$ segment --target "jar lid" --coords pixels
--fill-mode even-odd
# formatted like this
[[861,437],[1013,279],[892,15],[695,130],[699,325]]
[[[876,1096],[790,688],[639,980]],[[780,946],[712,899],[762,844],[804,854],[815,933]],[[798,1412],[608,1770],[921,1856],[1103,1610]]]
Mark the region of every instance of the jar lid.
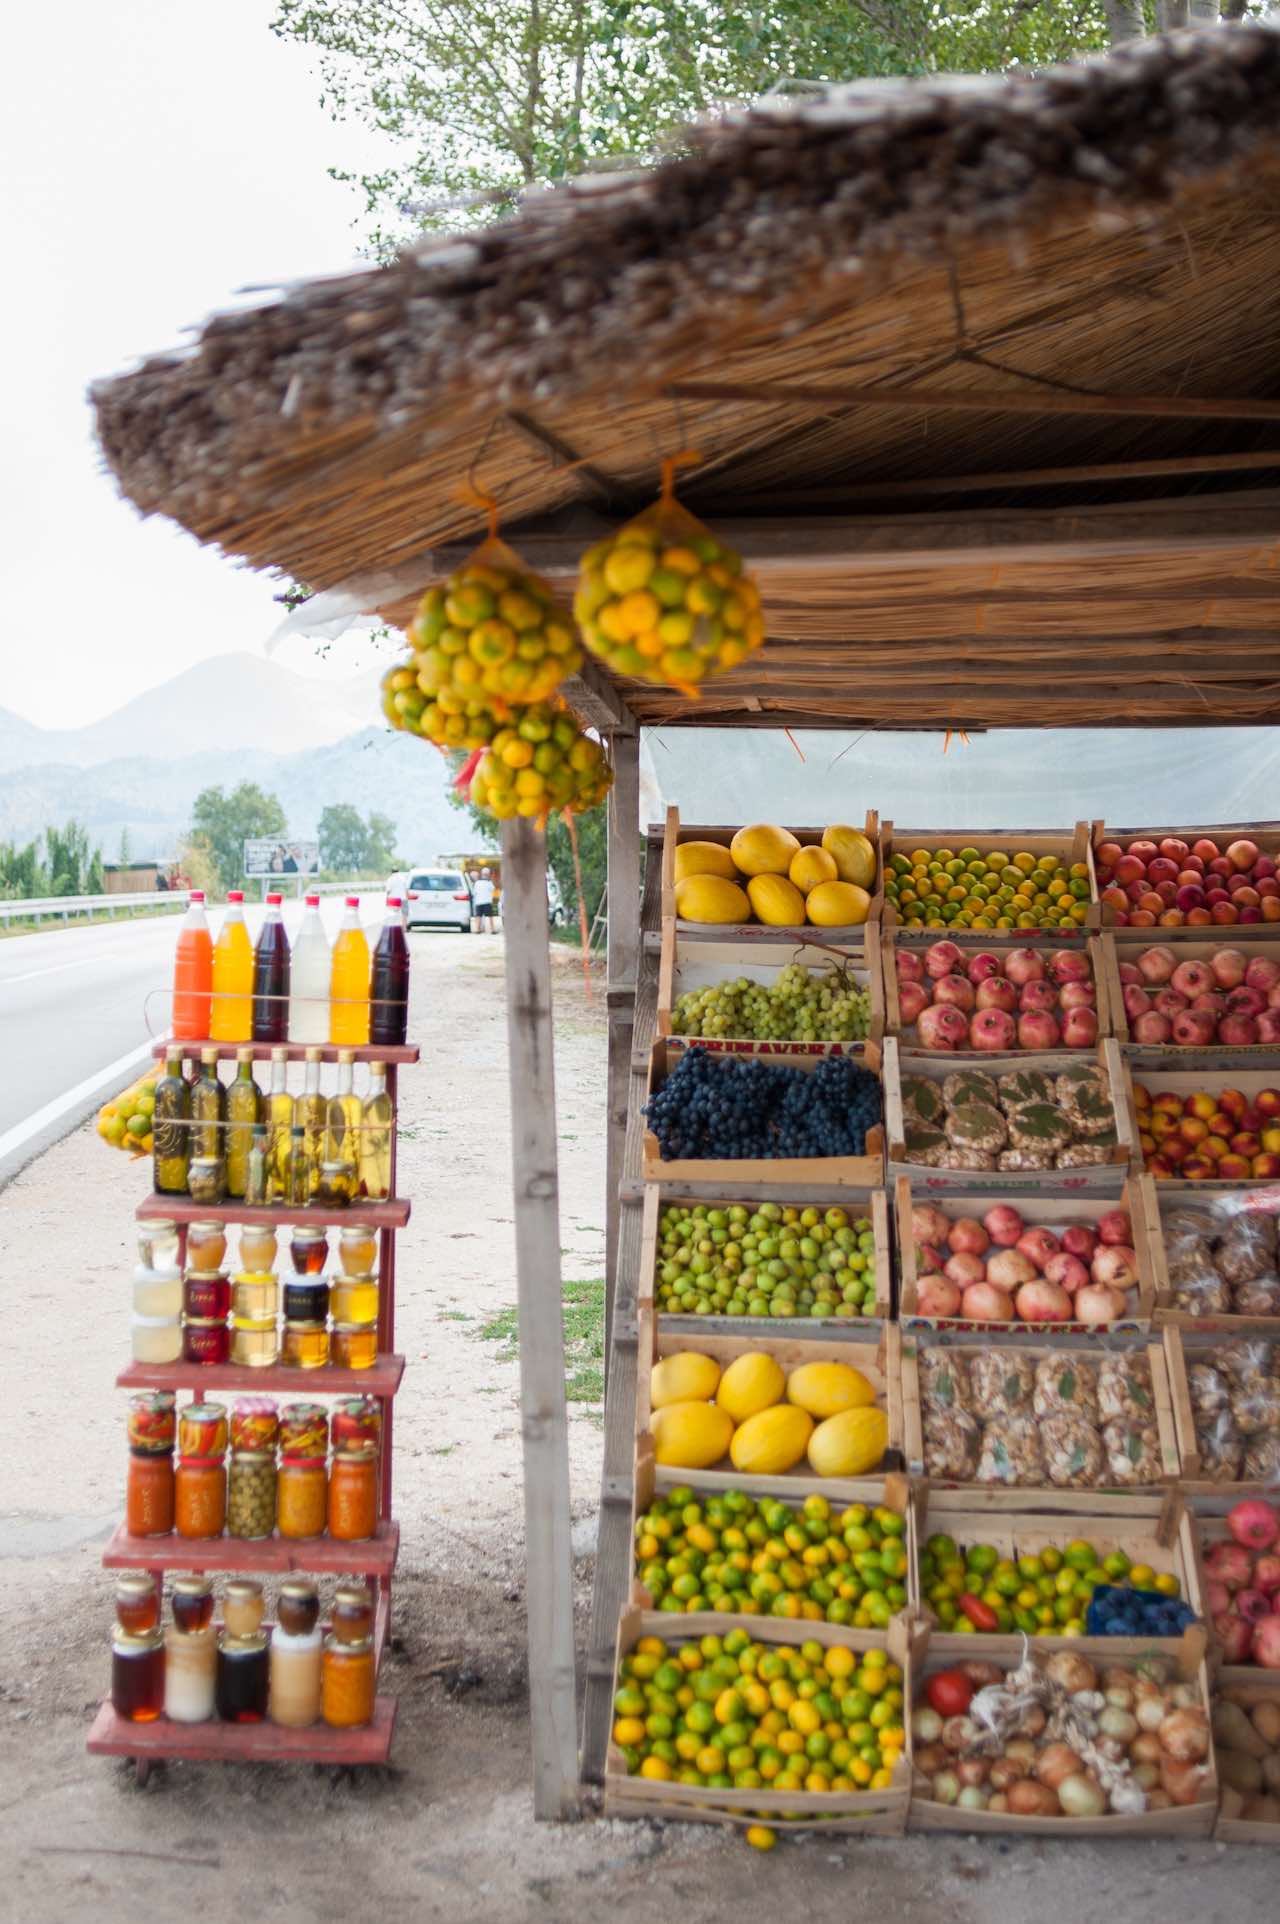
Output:
[[371,1334],[376,1334],[377,1328],[376,1320],[362,1322],[334,1322],[333,1327],[333,1335],[356,1336]]
[[312,1456],[302,1457],[290,1455],[286,1452],[282,1458],[282,1464],[288,1464],[298,1468],[304,1468],[310,1470],[325,1468],[326,1460],[323,1456],[318,1457]]
[[239,1598],[261,1597],[263,1593],[263,1586],[258,1580],[250,1578],[236,1578],[227,1582],[224,1587],[224,1598],[232,1596]]
[[[219,1219],[201,1220],[190,1222],[188,1229],[188,1239],[192,1234],[199,1235],[206,1235],[212,1233],[220,1233],[225,1235],[226,1225],[224,1221]],[[197,1159],[206,1161],[217,1160],[216,1159]]]
[[195,1269],[189,1265],[183,1274],[187,1282],[206,1283],[223,1282],[227,1280],[228,1273],[226,1269],[205,1270]]
[[220,1401],[212,1400],[208,1401],[196,1400],[183,1408],[179,1413],[179,1419],[206,1422],[215,1422],[226,1417],[226,1405]]
[[371,1654],[374,1646],[372,1637],[348,1641],[343,1641],[330,1634],[325,1643],[325,1649],[344,1659],[355,1659]]
[[[226,1324],[225,1318],[203,1318],[184,1315],[183,1320],[183,1327],[189,1329],[226,1329]],[[159,1321],[166,1319],[153,1319]]]
[[298,1333],[327,1333],[328,1326],[325,1320],[287,1320],[286,1327],[288,1331]]
[[153,1239],[160,1240],[177,1233],[177,1222],[173,1219],[156,1217],[145,1219],[141,1233]]
[[125,1632],[117,1626],[113,1634],[113,1647],[129,1654],[138,1654],[159,1648],[162,1643],[162,1632],[159,1627],[136,1633]]
[[326,1407],[314,1401],[298,1400],[285,1403],[281,1406],[281,1417],[283,1421],[310,1419],[318,1417],[327,1417]]
[[377,1232],[372,1225],[353,1223],[339,1225],[340,1239],[352,1240],[357,1239],[364,1240],[376,1237]]
[[152,1410],[165,1409],[172,1410],[176,1402],[176,1392],[169,1390],[146,1390],[132,1393],[129,1399],[130,1409],[143,1409]]
[[265,1651],[268,1643],[267,1634],[262,1630],[244,1635],[234,1636],[224,1632],[221,1641],[221,1649],[224,1653],[232,1655],[244,1655]]
[[318,1597],[318,1586],[307,1577],[291,1577],[280,1583],[278,1595],[305,1600],[310,1600]]
[[232,1405],[233,1415],[266,1415],[277,1416],[278,1406],[275,1398],[263,1395],[242,1394],[237,1396]]
[[189,1164],[189,1171],[198,1168],[204,1170],[214,1170],[219,1167],[222,1159],[216,1156],[191,1157]]
[[343,1158],[325,1161],[321,1163],[321,1172],[354,1172],[355,1164],[351,1159]]
[[231,1461],[233,1466],[238,1463],[255,1465],[268,1464],[274,1465],[275,1459],[275,1451],[266,1451],[233,1449],[231,1453]]
[[118,1578],[116,1585],[116,1597],[140,1597],[155,1595],[156,1588],[155,1581],[150,1575],[140,1574],[126,1574]]
[[[322,1226],[299,1226],[294,1228],[291,1238],[291,1243],[304,1243],[327,1239],[327,1228]],[[336,1165],[322,1165],[331,1167]]]
[[232,1328],[235,1332],[257,1334],[275,1333],[276,1321],[274,1315],[264,1318],[251,1317],[240,1314],[233,1314],[231,1321]]
[[200,1575],[185,1575],[175,1579],[171,1587],[173,1594],[195,1597],[203,1597],[211,1594],[212,1584],[208,1577]]
[[133,1312],[131,1316],[131,1322],[134,1327],[147,1328],[165,1328],[176,1329],[180,1327],[180,1319],[178,1315],[168,1316],[152,1316]]
[[372,1593],[368,1585],[360,1581],[352,1580],[339,1583],[334,1593],[335,1602],[342,1600],[372,1605]]

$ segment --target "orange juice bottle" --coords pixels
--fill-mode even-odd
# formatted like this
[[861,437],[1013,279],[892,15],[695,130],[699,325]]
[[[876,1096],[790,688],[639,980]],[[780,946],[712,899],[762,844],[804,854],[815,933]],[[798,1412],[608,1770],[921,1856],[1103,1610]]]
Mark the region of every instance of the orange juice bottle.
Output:
[[187,914],[179,930],[174,971],[172,1009],[172,1034],[176,1040],[208,1039],[212,978],[212,944],[205,914],[204,891],[192,890]]
[[332,950],[330,983],[331,1005],[330,1043],[341,1047],[360,1047],[368,1044],[370,1031],[370,954],[367,940],[359,920],[359,896],[346,897],[344,918]]
[[209,1035],[213,1041],[246,1042],[251,1039],[251,997],[254,969],[254,953],[245,922],[243,907],[244,891],[229,891],[227,911],[212,954],[212,1000]]

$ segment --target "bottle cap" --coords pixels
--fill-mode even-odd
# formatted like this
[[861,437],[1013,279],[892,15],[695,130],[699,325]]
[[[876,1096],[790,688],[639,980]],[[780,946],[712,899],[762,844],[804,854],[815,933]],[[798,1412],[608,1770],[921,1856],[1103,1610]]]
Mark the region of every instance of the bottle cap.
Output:
[[319,907],[320,898],[318,894],[306,894],[305,901],[307,906]]
[[229,904],[236,903],[243,903],[244,899],[244,891],[240,890],[229,890],[227,896],[227,900]]
[[189,894],[189,900],[191,904],[204,904],[206,898],[204,890],[192,890]]
[[266,897],[266,901],[268,905],[280,905],[282,902],[282,894],[277,892],[269,892]]
[[346,907],[359,907],[360,899],[359,895],[351,895],[344,898]]

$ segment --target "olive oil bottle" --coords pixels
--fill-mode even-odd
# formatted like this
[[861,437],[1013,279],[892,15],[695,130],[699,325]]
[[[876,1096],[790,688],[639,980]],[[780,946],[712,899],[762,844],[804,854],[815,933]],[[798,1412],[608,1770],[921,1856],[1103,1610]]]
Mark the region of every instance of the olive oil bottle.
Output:
[[226,1184],[228,1197],[240,1199],[246,1197],[249,1163],[254,1131],[261,1118],[262,1098],[253,1076],[251,1049],[241,1049],[237,1056],[237,1074],[226,1094]]
[[165,1072],[155,1087],[152,1124],[154,1185],[157,1191],[166,1194],[183,1194],[187,1192],[190,1154],[191,1091],[182,1073],[182,1060],[180,1051],[170,1051],[166,1058]]

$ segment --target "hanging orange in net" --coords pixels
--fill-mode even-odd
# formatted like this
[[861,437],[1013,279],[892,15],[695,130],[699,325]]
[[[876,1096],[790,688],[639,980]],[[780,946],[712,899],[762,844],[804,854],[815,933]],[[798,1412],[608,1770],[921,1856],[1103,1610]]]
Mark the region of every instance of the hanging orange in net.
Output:
[[525,709],[498,731],[470,777],[470,798],[473,804],[502,821],[519,815],[542,820],[553,811],[581,813],[605,800],[614,778],[601,742],[583,732],[569,712],[557,704],[541,703]]
[[661,499],[583,555],[574,612],[586,646],[615,672],[635,679],[672,686],[686,695],[696,696],[700,682],[738,665],[763,645],[766,631],[758,586],[743,569],[742,559],[674,498],[674,469],[702,458],[689,450],[663,461]]

